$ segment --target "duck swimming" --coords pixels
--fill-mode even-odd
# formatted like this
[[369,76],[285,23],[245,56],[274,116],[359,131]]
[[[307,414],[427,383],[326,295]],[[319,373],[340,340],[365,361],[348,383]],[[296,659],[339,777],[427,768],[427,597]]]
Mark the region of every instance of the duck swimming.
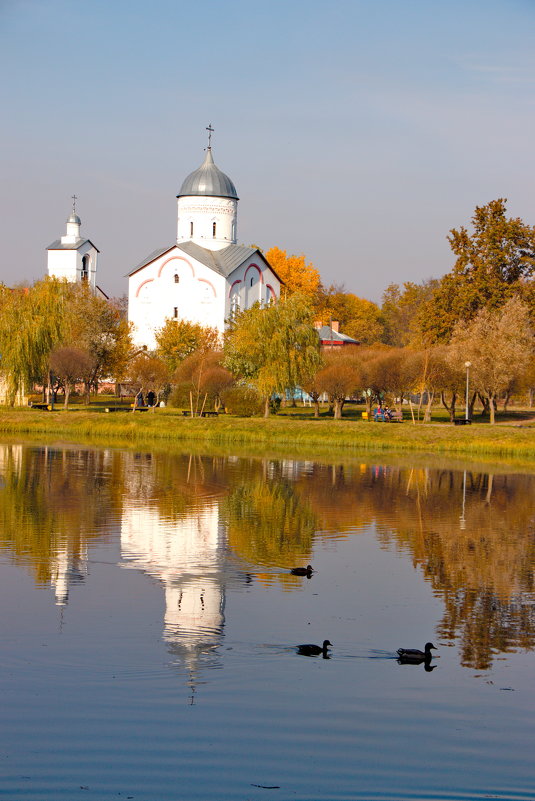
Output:
[[290,572],[292,575],[305,576],[309,579],[314,571],[311,565],[307,565],[307,567],[296,567],[291,569]]
[[302,644],[297,646],[298,653],[301,655],[312,656],[317,656],[322,654],[324,658],[328,658],[327,649],[333,644],[328,640],[324,640],[322,646],[317,645],[313,644]]
[[431,642],[427,642],[423,651],[416,649],[407,649],[401,648],[397,649],[397,653],[400,659],[409,661],[411,660],[418,661],[429,660],[432,658],[431,649],[438,650]]

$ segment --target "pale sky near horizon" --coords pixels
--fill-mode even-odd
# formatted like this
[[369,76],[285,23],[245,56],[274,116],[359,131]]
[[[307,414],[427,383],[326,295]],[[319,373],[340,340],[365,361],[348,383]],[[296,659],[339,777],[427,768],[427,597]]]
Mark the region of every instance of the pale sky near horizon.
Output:
[[176,240],[176,195],[184,178],[203,161],[207,124],[214,125],[213,152],[216,164],[234,180],[238,193],[238,242],[303,253],[319,270],[325,284],[344,284],[346,290],[378,302],[386,285],[442,276],[454,263],[446,237],[451,228],[469,224],[475,206],[506,196],[508,213],[535,225],[535,0],[328,0],[269,0],[205,0],[200,4],[179,0],[0,0],[0,61],[2,70],[0,139],[2,148],[0,281],[11,285],[46,275],[46,246],[64,234],[74,192],[84,234],[101,250],[97,283],[111,296],[127,292],[126,274],[149,253]]

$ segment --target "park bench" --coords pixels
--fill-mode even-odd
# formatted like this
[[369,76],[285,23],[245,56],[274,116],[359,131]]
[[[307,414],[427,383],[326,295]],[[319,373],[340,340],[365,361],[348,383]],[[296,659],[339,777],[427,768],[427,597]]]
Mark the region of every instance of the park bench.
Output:
[[369,414],[367,411],[363,411],[362,410],[361,415],[363,421],[369,421],[370,419]]
[[[199,416],[204,417],[216,417],[218,416],[218,412],[214,411],[202,411]],[[182,413],[185,416],[191,416],[191,411],[189,410],[183,410]]]
[[50,404],[44,403],[36,403],[29,401],[29,405],[32,409],[43,410],[52,411],[54,407]]
[[457,426],[458,425],[469,425],[473,422],[469,419],[462,418],[458,418],[453,420],[453,424]]
[[399,422],[399,423],[403,422],[403,416],[401,412],[391,412],[391,414],[387,415],[383,412],[379,413],[375,412],[374,417],[375,422]]

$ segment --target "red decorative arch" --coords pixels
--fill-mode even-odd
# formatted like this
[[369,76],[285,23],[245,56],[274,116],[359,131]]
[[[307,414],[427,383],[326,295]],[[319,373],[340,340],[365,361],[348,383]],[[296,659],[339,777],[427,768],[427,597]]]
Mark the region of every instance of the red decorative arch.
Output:
[[232,291],[233,289],[236,285],[241,283],[241,280],[237,280],[235,281],[234,281],[230,288],[229,293],[229,298],[231,297]]
[[164,262],[163,262],[159,269],[158,273],[158,277],[161,277],[162,272],[165,266],[170,262],[174,260],[182,261],[186,263],[190,268],[192,272],[192,277],[195,277],[195,272],[193,267],[189,261],[186,258],[179,256],[174,255],[170,257]]
[[213,292],[214,297],[217,297],[217,294],[214,286],[209,280],[202,278],[201,278],[196,279],[200,282],[208,284],[211,288]]
[[245,273],[243,281],[244,279],[244,283],[247,275],[247,274],[251,268],[256,268],[259,274],[261,283],[263,283],[263,275],[261,270],[256,263],[251,263],[248,267]]
[[136,297],[138,297],[141,290],[143,286],[154,281],[153,277],[149,279],[145,279],[147,280],[141,282],[141,283],[138,287],[136,293]]
[[277,300],[277,297],[275,292],[272,286],[268,284],[266,284],[266,288],[268,289],[271,294],[272,299],[275,301]]

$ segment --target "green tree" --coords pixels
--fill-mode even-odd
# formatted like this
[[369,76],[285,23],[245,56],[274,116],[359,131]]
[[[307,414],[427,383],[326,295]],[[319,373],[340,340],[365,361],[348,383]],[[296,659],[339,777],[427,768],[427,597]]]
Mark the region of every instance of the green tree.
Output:
[[527,281],[529,286],[535,270],[535,228],[526,224],[519,218],[506,218],[506,199],[498,199],[476,209],[472,218],[472,234],[463,226],[458,230],[452,228],[448,240],[456,259],[453,269],[442,280],[419,317],[419,326],[423,336],[434,342],[448,342],[458,321],[471,321],[483,307],[491,310],[501,308],[513,295],[523,295]]
[[24,287],[11,290],[4,288],[0,294],[0,368],[5,377],[9,390],[10,404],[14,403],[16,396],[22,392],[27,392],[30,386],[37,381],[47,384],[48,363],[51,350],[62,342],[65,334],[69,292],[69,288],[66,282],[47,278],[30,288]]
[[258,304],[238,314],[225,336],[225,365],[233,374],[254,385],[264,398],[265,417],[269,415],[269,401],[272,393],[293,390],[314,373],[320,362],[319,339],[313,324],[313,311],[309,302],[305,297],[296,293],[281,302],[264,307]]

